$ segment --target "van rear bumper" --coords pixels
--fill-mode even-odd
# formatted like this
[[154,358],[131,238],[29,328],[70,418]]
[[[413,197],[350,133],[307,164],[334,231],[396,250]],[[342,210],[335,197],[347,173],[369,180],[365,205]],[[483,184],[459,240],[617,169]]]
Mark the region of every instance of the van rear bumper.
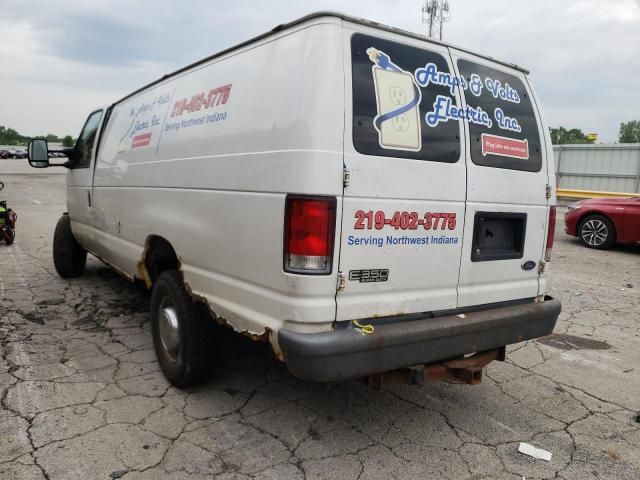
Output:
[[290,372],[299,378],[315,381],[333,381],[361,377],[406,367],[459,357],[466,354],[489,350],[543,336],[552,333],[561,309],[561,301],[546,296],[545,301],[498,307],[477,311],[433,317],[422,317],[414,315],[400,316],[375,325],[375,331],[368,335],[354,328],[337,329],[331,332],[313,333],[300,333],[287,330],[279,330],[278,342]]

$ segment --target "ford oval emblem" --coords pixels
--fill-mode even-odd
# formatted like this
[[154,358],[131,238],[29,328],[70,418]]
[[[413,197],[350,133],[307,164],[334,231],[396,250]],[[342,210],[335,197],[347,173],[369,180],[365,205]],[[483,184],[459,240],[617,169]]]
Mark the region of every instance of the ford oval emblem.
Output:
[[528,271],[534,269],[536,265],[536,262],[530,260],[525,262],[521,265],[521,268],[526,271]]

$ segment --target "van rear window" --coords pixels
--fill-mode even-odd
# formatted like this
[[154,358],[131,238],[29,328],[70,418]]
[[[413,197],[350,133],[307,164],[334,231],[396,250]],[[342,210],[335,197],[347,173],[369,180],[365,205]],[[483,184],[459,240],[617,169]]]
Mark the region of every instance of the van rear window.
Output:
[[460,58],[457,63],[460,74],[467,82],[467,88],[463,89],[467,105],[476,109],[481,109],[489,115],[486,122],[468,122],[470,138],[470,152],[472,161],[477,165],[533,172],[540,171],[542,164],[540,137],[532,102],[522,81],[513,75]]
[[[353,107],[353,143],[356,150],[361,154],[453,163],[460,158],[460,122],[454,120],[430,126],[425,119],[428,112],[432,110],[437,97],[445,97],[452,105],[456,105],[455,95],[456,87],[447,84],[447,79],[455,81],[455,76],[451,74],[445,57],[435,52],[362,34],[356,33],[351,37]],[[436,83],[428,80],[439,74],[440,81]]]

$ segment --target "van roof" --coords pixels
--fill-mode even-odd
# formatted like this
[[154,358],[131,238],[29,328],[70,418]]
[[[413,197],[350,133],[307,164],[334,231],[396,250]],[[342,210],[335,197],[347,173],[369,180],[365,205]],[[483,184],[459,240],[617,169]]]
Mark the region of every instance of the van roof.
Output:
[[253,43],[268,37],[276,33],[317,18],[326,17],[334,17],[354,23],[394,33],[426,42],[456,49],[520,71],[528,74],[530,71],[516,64],[498,60],[490,56],[477,53],[470,50],[408,31],[376,22],[344,14],[339,12],[327,11],[319,11],[307,15],[287,23],[278,25],[269,31],[204,58],[168,74],[138,89],[115,102],[112,106],[122,102],[151,87],[164,81],[185,71]]

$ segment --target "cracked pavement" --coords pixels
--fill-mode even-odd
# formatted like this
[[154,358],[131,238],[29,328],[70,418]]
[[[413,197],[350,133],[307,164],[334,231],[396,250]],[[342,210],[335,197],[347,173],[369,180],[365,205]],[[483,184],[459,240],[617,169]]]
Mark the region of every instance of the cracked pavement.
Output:
[[[618,248],[604,252],[588,250],[564,234],[560,214],[553,257],[551,293],[563,301],[563,312],[555,332],[576,336],[565,343],[532,341],[509,347],[506,363],[491,363],[480,386],[440,384],[386,387],[384,391],[374,391],[355,381],[326,384],[307,383],[293,377],[274,358],[267,346],[230,333],[223,335],[220,367],[206,385],[183,392],[166,383],[155,360],[148,321],[149,294],[139,285],[129,283],[91,256],[84,277],[67,282],[56,275],[50,258],[54,224],[65,209],[64,176],[61,171],[29,171],[25,161],[0,161],[0,176],[7,186],[0,194],[19,213],[15,245],[0,245],[0,480],[78,479],[177,480],[226,479],[575,479],[640,479],[640,360],[640,248]],[[553,452],[552,462],[537,461],[516,451],[521,440]],[[607,342],[597,350],[579,339]]]

